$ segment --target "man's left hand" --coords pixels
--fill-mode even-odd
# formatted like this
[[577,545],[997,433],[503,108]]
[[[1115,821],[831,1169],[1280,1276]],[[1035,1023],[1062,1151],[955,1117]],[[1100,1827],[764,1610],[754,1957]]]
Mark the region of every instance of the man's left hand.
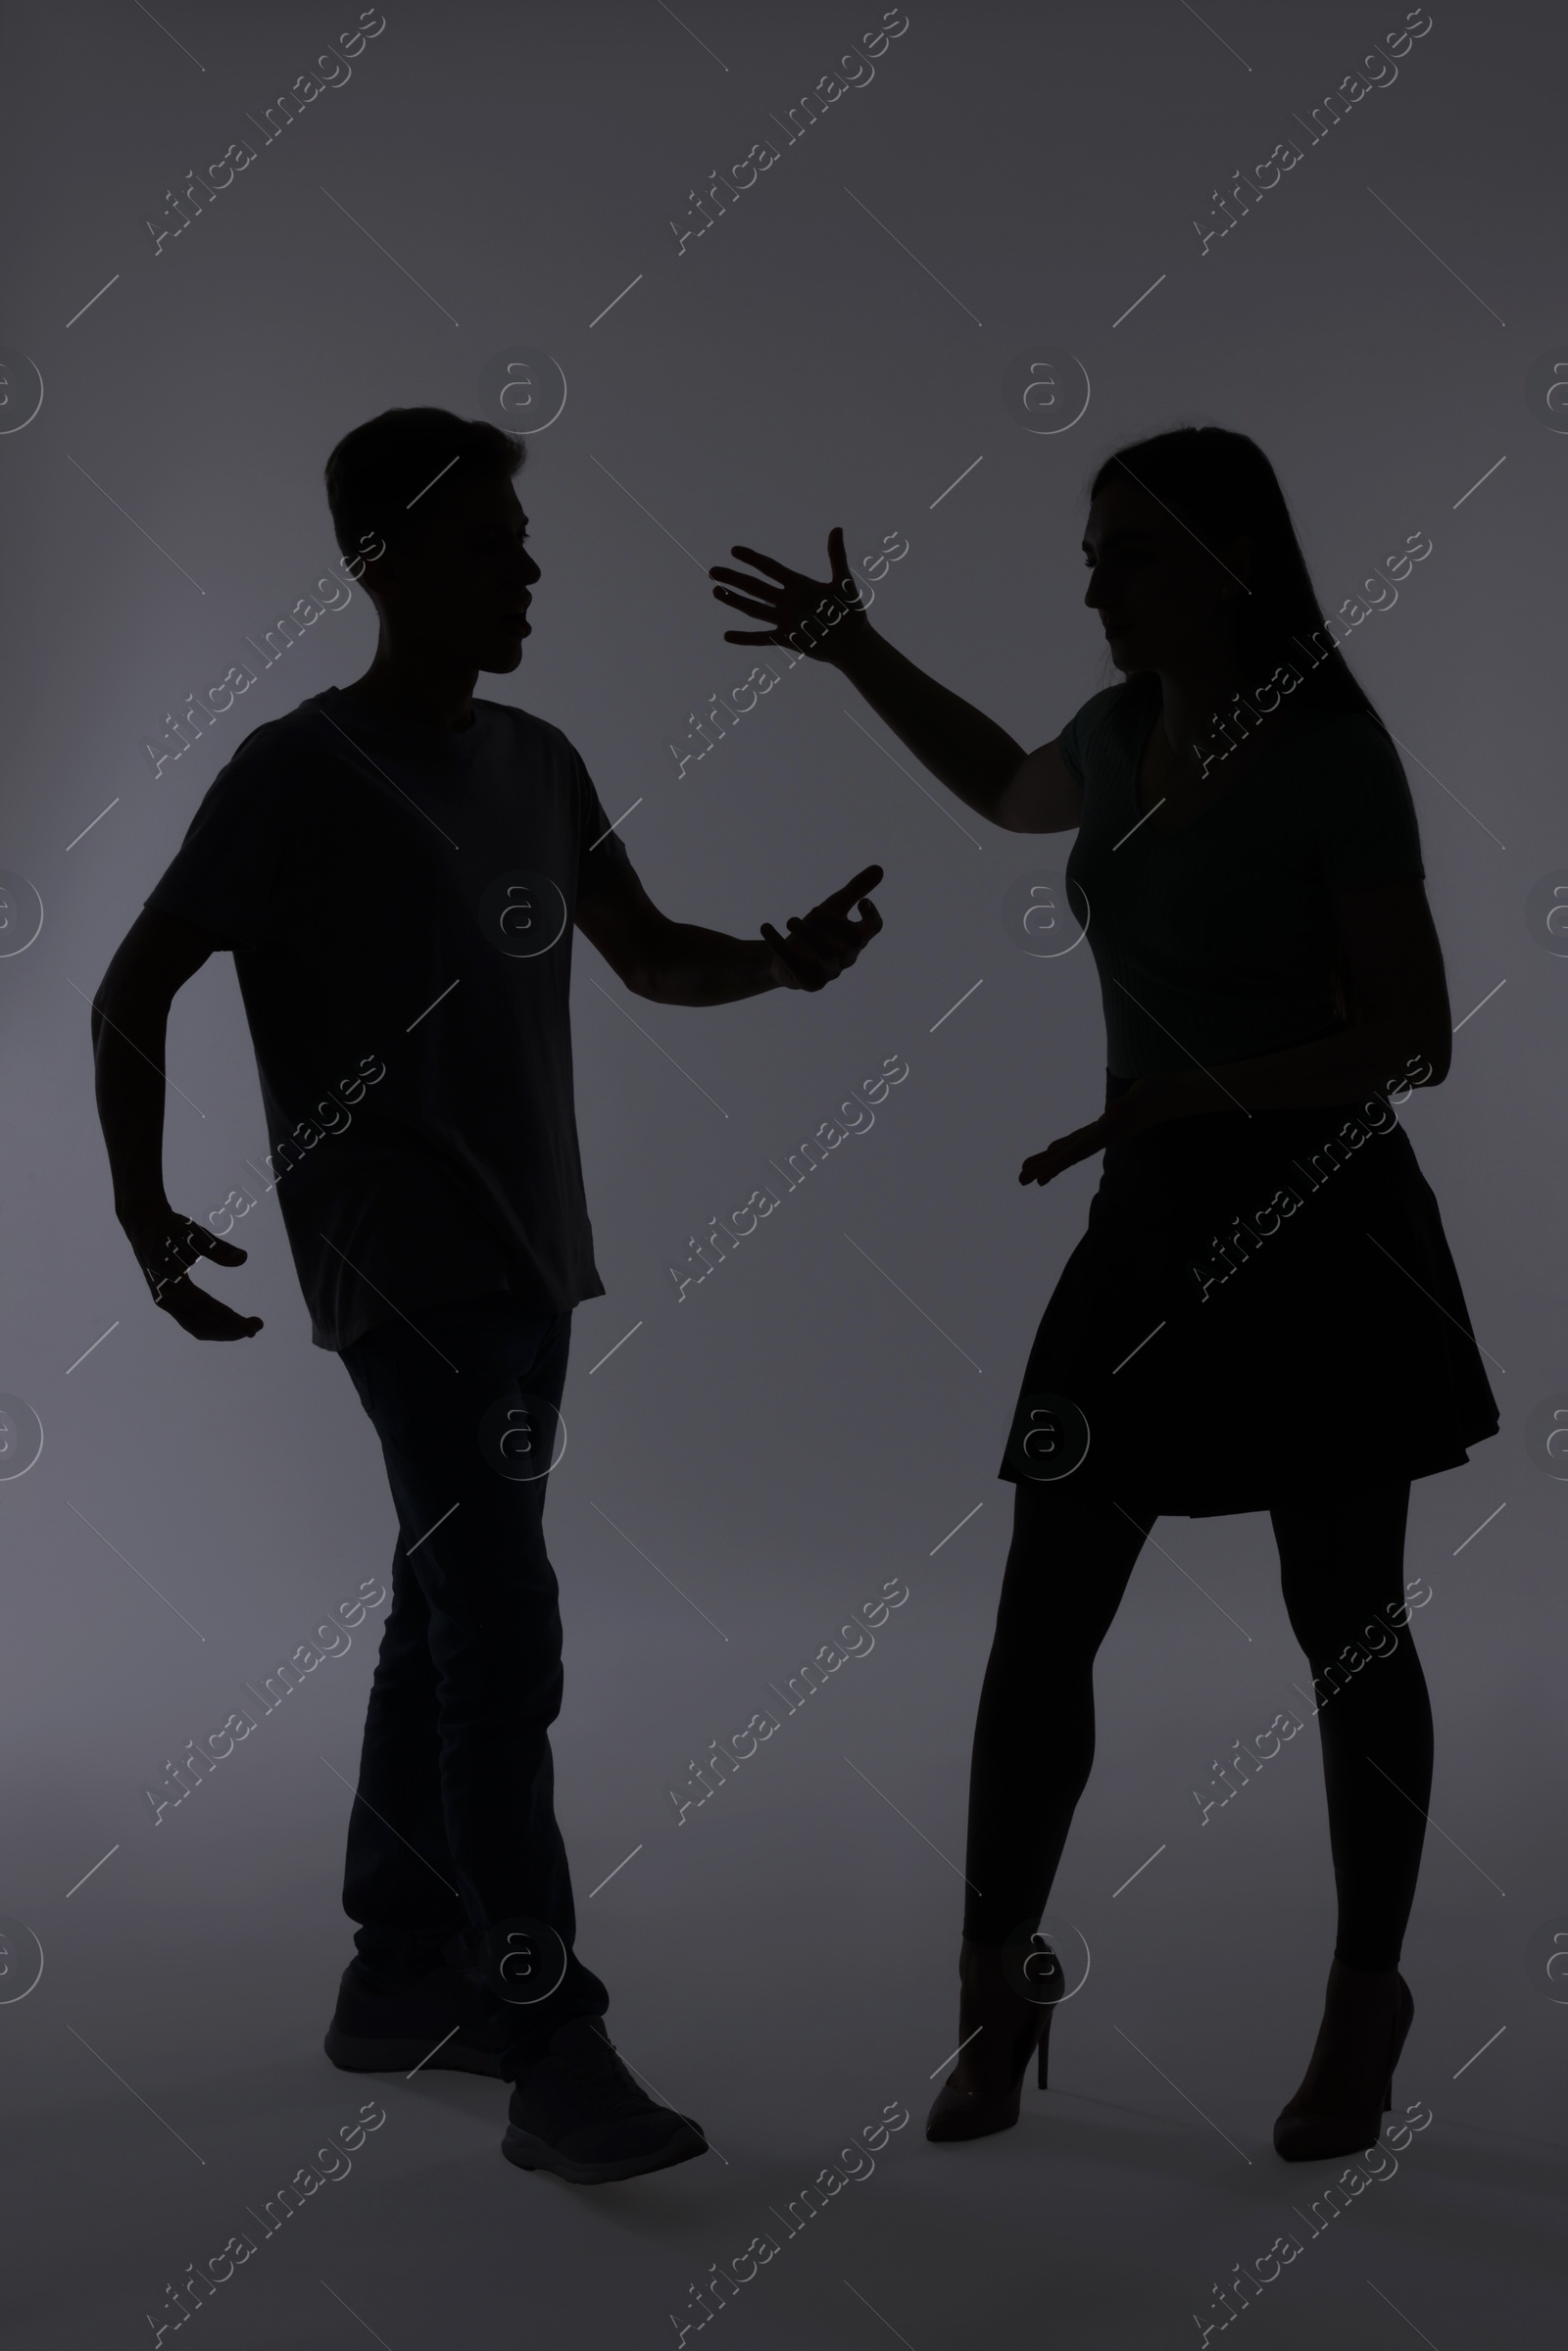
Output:
[[[787,939],[768,923],[760,925],[762,937],[773,950],[773,974],[776,984],[812,991],[819,990],[856,960],[863,946],[883,928],[881,916],[866,893],[883,879],[883,868],[873,865],[861,870],[852,880],[812,908],[805,918],[789,917]],[[848,907],[858,900],[860,922],[849,919]]]

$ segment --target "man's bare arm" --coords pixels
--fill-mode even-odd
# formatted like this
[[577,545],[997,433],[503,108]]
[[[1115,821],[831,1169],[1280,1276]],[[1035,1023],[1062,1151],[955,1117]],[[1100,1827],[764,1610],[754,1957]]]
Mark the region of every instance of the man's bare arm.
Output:
[[[613,867],[577,906],[576,922],[629,990],[654,1002],[698,1005],[732,1002],[780,986],[817,991],[851,964],[883,924],[867,893],[883,878],[880,866],[868,866],[802,917],[789,917],[786,937],[765,922],[757,942],[670,919],[653,903],[631,866]],[[850,919],[851,903],[858,903],[860,921]]]
[[195,1337],[217,1339],[250,1336],[263,1327],[259,1317],[244,1317],[189,1281],[185,1269],[202,1255],[228,1266],[245,1262],[246,1252],[182,1216],[168,1202],[162,1166],[166,1083],[164,1065],[169,1008],[179,988],[214,953],[216,942],[175,917],[145,907],[114,955],[92,1003],[92,1032],[97,1105],[110,1162],[116,1215],[130,1241],[155,1301]]

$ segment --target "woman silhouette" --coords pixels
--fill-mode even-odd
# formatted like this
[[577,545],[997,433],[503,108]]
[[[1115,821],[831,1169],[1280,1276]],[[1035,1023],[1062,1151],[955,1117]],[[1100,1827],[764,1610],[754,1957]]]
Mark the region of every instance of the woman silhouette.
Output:
[[[1012,833],[1076,831],[1065,890],[1100,970],[1108,1043],[1105,1112],[1024,1162],[1019,1181],[1040,1183],[1102,1149],[1102,1182],[1034,1338],[1000,1476],[1015,1484],[1014,1524],[972,1747],[957,2062],[930,2111],[929,2138],[971,2138],[1014,2124],[1024,2070],[1038,2047],[1040,2085],[1061,1964],[1037,1931],[1094,1750],[1093,1664],[1154,1517],[1269,1510],[1290,1622],[1314,1674],[1339,1917],[1323,2019],[1304,2078],[1275,2124],[1274,2146],[1290,2161],[1351,2152],[1377,2137],[1414,2005],[1396,1965],[1417,1879],[1432,1771],[1431,1709],[1404,1604],[1403,1544],[1410,1480],[1457,1466],[1499,1423],[1435,1200],[1396,1113],[1412,1086],[1446,1076],[1452,1038],[1443,959],[1426,901],[1415,809],[1396,748],[1327,631],[1273,467],[1249,437],[1189,426],[1119,450],[1094,475],[1084,548],[1118,684],[1090,698],[1055,740],[1031,753],[878,637],[856,597],[840,529],[828,536],[833,581],[817,583],[745,546],[731,551],[764,577],[714,566],[717,598],[765,626],[725,632],[735,644],[798,644],[842,671],[908,749],[968,806]],[[1388,561],[1397,579],[1431,543]]]

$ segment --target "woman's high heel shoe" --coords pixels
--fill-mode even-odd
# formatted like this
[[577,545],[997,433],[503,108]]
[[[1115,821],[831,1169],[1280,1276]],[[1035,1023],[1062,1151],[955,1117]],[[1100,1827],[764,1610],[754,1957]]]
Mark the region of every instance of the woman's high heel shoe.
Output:
[[1004,1966],[1002,1950],[962,1941],[960,1948],[960,2050],[957,2063],[937,2096],[927,2117],[926,2137],[938,2141],[973,2138],[1013,2127],[1019,2118],[1022,2082],[1031,2056],[1038,2051],[1037,2079],[1040,2089],[1047,2087],[1049,2027],[1054,2006],[1062,1996],[1064,1978],[1059,1959],[1040,1935],[1034,1936],[1026,1966],[1030,1981],[1040,1988],[1040,1998],[1026,1998],[1014,1988]]
[[1382,2116],[1392,2108],[1393,2076],[1413,2017],[1413,1997],[1396,1969],[1376,1975],[1345,1968],[1337,1960],[1331,1969],[1323,2019],[1303,2082],[1274,2123],[1275,2150],[1287,2161],[1317,2160],[1363,2151],[1376,2141],[1382,2130]]

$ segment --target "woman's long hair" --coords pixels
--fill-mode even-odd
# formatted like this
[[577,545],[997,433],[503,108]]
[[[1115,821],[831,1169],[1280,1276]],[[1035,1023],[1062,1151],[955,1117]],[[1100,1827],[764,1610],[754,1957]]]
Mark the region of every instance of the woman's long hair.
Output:
[[[1323,650],[1330,637],[1277,476],[1262,450],[1248,436],[1214,426],[1183,426],[1127,446],[1104,460],[1092,478],[1091,499],[1116,476],[1162,504],[1211,553],[1245,532],[1252,543],[1250,592],[1238,599],[1235,639],[1248,698],[1284,662],[1301,681],[1292,692],[1293,707],[1301,717],[1361,711],[1379,727],[1403,772],[1387,727],[1338,649]],[[1332,970],[1336,1014],[1344,1022],[1355,1018],[1350,971],[1342,949],[1335,950]],[[1158,695],[1154,672],[1131,672],[1123,682],[1128,692]]]
[[[1277,476],[1266,455],[1249,436],[1214,426],[1183,426],[1124,447],[1101,463],[1090,487],[1092,499],[1118,475],[1168,510],[1212,554],[1236,536],[1250,535],[1253,553],[1250,592],[1237,599],[1236,643],[1247,696],[1266,683],[1278,665],[1287,663],[1301,681],[1292,696],[1303,713],[1363,711],[1388,735],[1383,721],[1336,645],[1325,653],[1330,637]],[[1125,682],[1144,691],[1152,673],[1133,672]]]

